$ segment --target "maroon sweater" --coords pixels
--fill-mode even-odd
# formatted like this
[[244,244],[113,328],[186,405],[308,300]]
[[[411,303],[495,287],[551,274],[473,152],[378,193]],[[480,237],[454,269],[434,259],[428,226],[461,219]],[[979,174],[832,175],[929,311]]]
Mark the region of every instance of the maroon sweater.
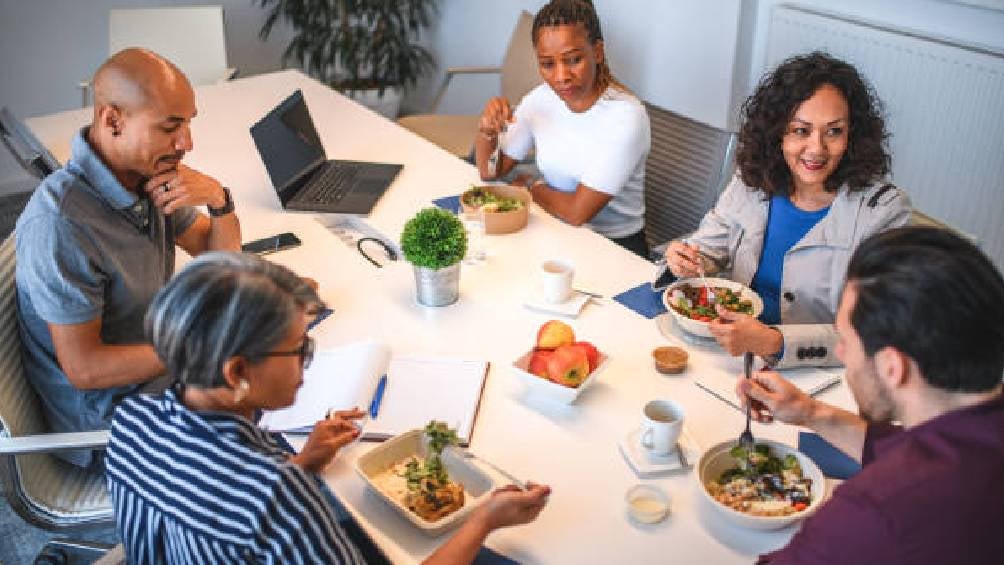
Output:
[[914,564],[1004,564],[1004,396],[979,405],[950,412],[908,430],[888,425],[869,426],[862,455],[863,470],[834,490],[832,499],[826,502],[812,518],[808,518],[788,546],[760,558],[759,564],[849,564],[853,563]]

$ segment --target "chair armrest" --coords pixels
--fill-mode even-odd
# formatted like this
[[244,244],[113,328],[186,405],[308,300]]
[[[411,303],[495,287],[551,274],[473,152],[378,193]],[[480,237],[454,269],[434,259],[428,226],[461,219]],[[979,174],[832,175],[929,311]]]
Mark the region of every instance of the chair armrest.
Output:
[[464,67],[450,67],[446,69],[446,73],[448,76],[458,74],[500,74],[502,70],[499,66],[490,67],[486,66],[466,66]]
[[39,434],[30,436],[14,437],[0,437],[0,455],[16,455],[34,453],[49,453],[80,449],[102,449],[106,447],[110,436],[110,431],[106,430],[97,431]]
[[440,103],[446,92],[453,76],[460,74],[501,74],[501,67],[475,66],[468,67],[450,67],[446,69],[444,79],[435,97],[431,106],[430,113],[433,114],[437,113]]

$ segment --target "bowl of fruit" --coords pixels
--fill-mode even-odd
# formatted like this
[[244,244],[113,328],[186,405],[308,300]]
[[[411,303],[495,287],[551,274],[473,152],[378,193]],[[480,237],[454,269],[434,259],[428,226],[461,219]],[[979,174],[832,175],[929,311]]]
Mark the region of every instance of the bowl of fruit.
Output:
[[720,305],[733,312],[748,314],[755,318],[763,312],[763,301],[756,292],[740,283],[720,278],[709,277],[680,279],[665,289],[662,299],[664,305],[680,326],[689,333],[705,337],[713,337],[707,324],[718,317],[716,305]]
[[529,191],[521,187],[509,185],[486,185],[482,186],[474,186],[462,194],[460,200],[464,212],[481,211],[486,234],[495,235],[507,234],[516,232],[527,226],[529,215],[529,205],[531,201]]
[[549,397],[568,404],[574,403],[578,398],[595,380],[599,372],[604,369],[609,359],[607,355],[602,353],[592,344],[586,341],[577,341],[573,329],[566,323],[556,320],[552,320],[543,324],[538,331],[534,347],[514,362],[511,369],[520,377],[531,393]]

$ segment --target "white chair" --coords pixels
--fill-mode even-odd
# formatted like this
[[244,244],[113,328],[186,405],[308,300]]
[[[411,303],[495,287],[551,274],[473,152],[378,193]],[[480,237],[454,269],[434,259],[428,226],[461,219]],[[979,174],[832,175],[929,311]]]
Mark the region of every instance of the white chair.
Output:
[[542,82],[537,69],[536,57],[532,42],[532,29],[533,17],[528,11],[522,11],[515,26],[501,66],[487,67],[451,67],[446,70],[446,75],[431,107],[431,113],[404,117],[398,120],[399,124],[461,158],[468,158],[473,150],[479,115],[441,115],[436,113],[443,98],[454,76],[468,74],[500,74],[501,94],[515,107],[524,95]]
[[[28,523],[49,530],[77,530],[89,527],[107,526],[113,523],[113,510],[103,474],[77,468],[52,455],[56,451],[86,448],[102,448],[107,444],[109,432],[48,433],[39,401],[23,372],[17,316],[14,234],[0,244],[0,483],[12,508]],[[110,547],[92,543],[59,541],[48,545],[42,554],[91,554],[92,560],[107,551]]]
[[[233,78],[237,69],[228,67],[223,10],[222,6],[186,6],[177,7],[111,9],[109,16],[109,55],[130,47],[140,47],[148,49],[168,59],[183,71],[193,85],[211,84]],[[82,90],[82,106],[88,106],[90,83],[86,81],[79,84]]]

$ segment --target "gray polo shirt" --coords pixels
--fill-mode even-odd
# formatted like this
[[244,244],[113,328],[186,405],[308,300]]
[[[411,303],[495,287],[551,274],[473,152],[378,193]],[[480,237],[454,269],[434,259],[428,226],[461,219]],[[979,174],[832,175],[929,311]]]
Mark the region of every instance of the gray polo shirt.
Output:
[[[102,318],[101,338],[105,344],[144,344],[143,319],[155,294],[173,274],[175,259],[175,237],[190,227],[198,215],[193,208],[182,208],[167,217],[144,196],[140,197],[124,188],[86,141],[87,127],[74,136],[71,158],[66,166],[42,180],[16,224],[16,280],[24,369],[40,398],[50,427],[55,433],[108,428],[115,405],[125,395],[135,391],[139,385],[97,390],[78,390],[70,383],[58,364],[47,324],[76,324]],[[65,453],[66,460],[83,467],[91,462],[91,451]]]

